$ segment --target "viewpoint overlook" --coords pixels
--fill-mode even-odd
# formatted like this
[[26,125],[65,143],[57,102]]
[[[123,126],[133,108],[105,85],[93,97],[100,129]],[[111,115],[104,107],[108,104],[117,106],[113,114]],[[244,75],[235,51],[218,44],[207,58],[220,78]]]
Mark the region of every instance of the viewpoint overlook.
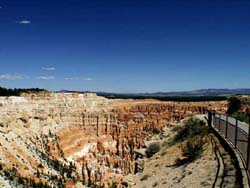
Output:
[[0,188],[250,188],[250,81],[250,0],[60,0],[0,0]]
[[[225,167],[232,177],[223,182],[226,187],[235,187],[238,181],[235,167],[230,156],[221,145],[217,138],[211,133],[204,133],[203,150],[196,159],[186,163],[184,159],[188,158],[183,149],[188,139],[183,131],[180,136],[185,139],[178,139],[179,132],[192,121],[205,126],[206,119],[201,115],[213,110],[223,113],[227,111],[227,102],[164,102],[155,100],[109,99],[100,97],[93,93],[80,94],[76,93],[42,93],[26,94],[21,97],[0,97],[0,132],[1,136],[0,163],[0,183],[1,187],[90,187],[173,187],[212,187],[217,177],[218,165],[221,159]],[[188,119],[193,116],[193,120]]]

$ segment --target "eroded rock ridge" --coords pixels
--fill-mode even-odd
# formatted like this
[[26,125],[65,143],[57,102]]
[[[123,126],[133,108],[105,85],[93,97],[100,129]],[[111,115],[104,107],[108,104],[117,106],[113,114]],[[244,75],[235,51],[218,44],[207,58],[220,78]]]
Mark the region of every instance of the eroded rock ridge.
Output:
[[135,163],[135,150],[144,147],[144,141],[148,134],[159,130],[163,127],[191,115],[205,113],[209,109],[225,111],[226,107],[225,102],[185,103],[150,101],[118,100],[110,100],[91,94],[73,94],[59,93],[44,97],[28,96],[20,98],[1,98],[0,103],[0,133],[1,137],[0,142],[1,146],[0,153],[1,176],[0,181],[1,185],[13,185],[15,184],[27,186],[40,185],[46,187],[80,187],[84,186],[101,187],[122,187],[123,180],[123,176],[129,174],[133,174],[137,171]]

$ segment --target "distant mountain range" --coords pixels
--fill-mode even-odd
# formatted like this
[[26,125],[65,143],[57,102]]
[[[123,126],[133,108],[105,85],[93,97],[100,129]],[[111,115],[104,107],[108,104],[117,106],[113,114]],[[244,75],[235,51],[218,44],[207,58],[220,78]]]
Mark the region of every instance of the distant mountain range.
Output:
[[[186,97],[191,96],[189,97],[202,96],[220,96],[239,95],[250,95],[250,88],[240,88],[238,89],[202,89],[190,91],[170,92],[165,92],[145,93],[122,93],[102,92],[96,92],[97,94],[101,96],[110,97],[115,96],[113,97],[122,96],[132,96],[151,97],[170,97],[175,96]],[[64,91],[59,91],[62,92],[76,92],[74,91],[62,90]],[[80,93],[88,92],[89,91],[84,91]]]
[[152,93],[156,95],[167,96],[220,96],[237,95],[241,95],[250,94],[250,89],[246,88],[241,88],[239,89],[202,89],[190,91],[176,92],[162,92]]

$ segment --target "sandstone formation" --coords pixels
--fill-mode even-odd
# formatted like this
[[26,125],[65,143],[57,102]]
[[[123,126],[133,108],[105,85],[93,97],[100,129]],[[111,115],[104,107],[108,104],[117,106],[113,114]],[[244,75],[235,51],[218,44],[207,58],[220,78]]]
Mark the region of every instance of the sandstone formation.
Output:
[[0,98],[0,185],[25,185],[22,187],[32,187],[36,186],[45,187],[83,187],[83,185],[94,187],[123,187],[123,177],[129,174],[133,174],[137,171],[135,160],[135,150],[144,147],[144,140],[150,133],[159,131],[163,127],[191,115],[204,113],[208,110],[215,110],[223,112],[226,110],[226,102],[221,102],[189,103],[149,101],[137,100],[109,100],[102,97],[98,97],[94,94],[74,94],[61,93],[42,96],[26,96],[18,98]]

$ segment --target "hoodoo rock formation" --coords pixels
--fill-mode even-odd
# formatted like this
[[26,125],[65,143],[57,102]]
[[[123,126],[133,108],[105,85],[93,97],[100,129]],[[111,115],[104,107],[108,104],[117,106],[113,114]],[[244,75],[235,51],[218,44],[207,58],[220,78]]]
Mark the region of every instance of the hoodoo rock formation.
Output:
[[7,187],[13,185],[25,185],[22,187],[34,187],[34,185],[46,187],[84,187],[82,185],[96,187],[122,187],[123,179],[123,175],[132,174],[137,171],[135,163],[135,150],[144,147],[144,140],[150,132],[158,131],[163,127],[180,120],[191,115],[204,113],[208,110],[226,111],[226,102],[185,103],[169,102],[162,102],[150,100],[146,101],[140,100],[110,100],[91,94],[65,94],[52,94],[46,98],[30,96],[15,99],[1,98],[0,104],[0,185]]

